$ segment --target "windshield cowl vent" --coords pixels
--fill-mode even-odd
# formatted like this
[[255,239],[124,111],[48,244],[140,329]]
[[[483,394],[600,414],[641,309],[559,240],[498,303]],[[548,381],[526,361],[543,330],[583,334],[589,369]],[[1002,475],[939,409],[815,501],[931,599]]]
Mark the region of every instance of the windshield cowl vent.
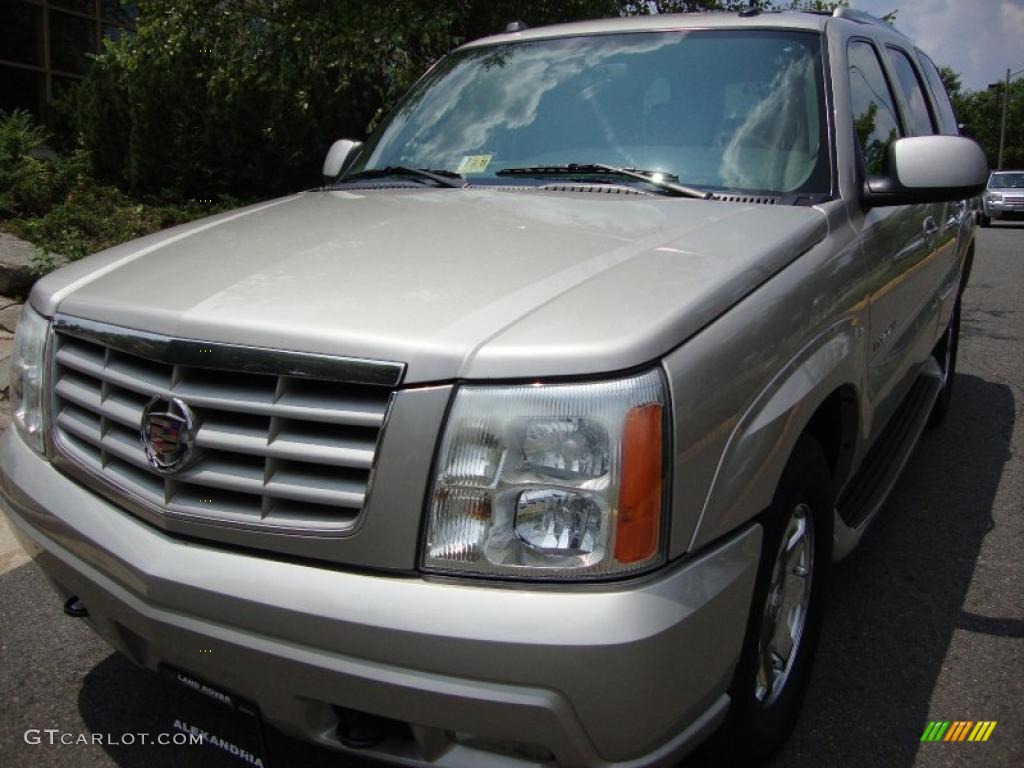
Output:
[[649,192],[631,187],[605,184],[586,184],[573,183],[569,184],[545,184],[533,188],[539,191],[558,192],[574,192],[622,195],[653,196]]
[[398,180],[396,181],[356,181],[330,185],[323,187],[323,191],[360,191],[358,192],[389,190],[406,190],[413,189],[418,190],[434,188],[430,184],[425,185],[414,181],[406,181]]
[[757,196],[745,195],[723,194],[713,194],[711,199],[719,201],[744,203],[749,204],[770,205],[774,205],[779,202],[779,198],[775,196]]

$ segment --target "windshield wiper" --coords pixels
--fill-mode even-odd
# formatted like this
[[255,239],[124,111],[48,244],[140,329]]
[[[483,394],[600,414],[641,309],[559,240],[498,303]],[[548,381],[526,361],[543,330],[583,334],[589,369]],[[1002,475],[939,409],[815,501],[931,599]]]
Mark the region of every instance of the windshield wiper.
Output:
[[613,175],[643,181],[659,189],[678,195],[702,199],[710,199],[713,194],[683,185],[671,180],[676,177],[659,172],[642,170],[633,168],[613,166],[599,163],[571,163],[565,165],[533,166],[518,168],[507,168],[496,171],[496,176],[518,176],[581,175]]
[[401,166],[389,166],[384,168],[368,169],[347,175],[342,177],[337,183],[344,183],[361,179],[377,178],[389,176],[410,176],[430,180],[442,186],[454,188],[463,188],[468,186],[461,175],[455,172],[442,169],[424,169]]

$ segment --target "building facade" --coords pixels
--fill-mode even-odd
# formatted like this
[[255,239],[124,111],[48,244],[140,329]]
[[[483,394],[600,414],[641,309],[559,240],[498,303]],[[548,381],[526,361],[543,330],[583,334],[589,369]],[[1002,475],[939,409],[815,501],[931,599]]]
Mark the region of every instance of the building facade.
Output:
[[133,5],[123,4],[118,0],[0,0],[0,110],[5,111],[22,108],[41,116],[47,102],[86,74],[90,63],[87,54],[100,52],[104,37],[116,39],[133,29],[137,11]]

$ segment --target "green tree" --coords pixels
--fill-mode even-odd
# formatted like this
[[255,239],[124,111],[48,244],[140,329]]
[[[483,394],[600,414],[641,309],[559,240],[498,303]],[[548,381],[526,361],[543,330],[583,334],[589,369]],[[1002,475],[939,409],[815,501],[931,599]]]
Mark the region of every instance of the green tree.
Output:
[[440,56],[465,40],[502,30],[508,21],[519,18],[531,25],[615,14],[620,4],[614,0],[536,0],[529,2],[466,0],[428,0],[369,3],[339,0],[141,0],[136,35],[109,43],[74,96],[75,126],[83,145],[91,151],[95,171],[101,178],[121,183],[139,194],[169,189],[187,197],[216,197],[226,192],[241,197],[266,196],[308,186],[316,177],[323,155],[333,138],[362,136],[373,119]]
[[[1001,83],[997,88],[978,91],[961,92],[953,99],[959,120],[965,125],[967,134],[979,142],[984,150],[990,167],[996,168],[998,164],[998,153],[1003,110],[1003,96],[1005,85]],[[1003,163],[1003,168],[1024,168],[1024,79],[1011,81],[1007,103],[1006,130]]]
[[940,78],[948,94],[953,106],[958,122],[963,123],[965,111],[964,101],[966,96],[964,92],[960,75],[951,67],[947,65],[939,65],[938,70]]
[[962,87],[961,77],[953,68],[947,65],[942,65],[938,67],[939,76],[951,98],[955,96],[961,95]]

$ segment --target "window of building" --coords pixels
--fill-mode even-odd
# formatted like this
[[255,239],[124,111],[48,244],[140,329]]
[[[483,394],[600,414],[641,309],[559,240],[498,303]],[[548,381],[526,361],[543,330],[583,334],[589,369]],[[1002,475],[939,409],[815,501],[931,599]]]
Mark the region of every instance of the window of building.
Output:
[[96,27],[94,20],[62,12],[51,9],[49,16],[49,36],[51,68],[56,71],[72,74],[84,75],[90,63],[85,54],[97,52]]
[[126,26],[133,27],[137,16],[137,8],[133,5],[124,5],[118,0],[100,0],[100,5],[103,18],[111,21],[122,26]]
[[80,12],[81,13],[91,15],[95,13],[95,0],[48,0],[48,4],[52,7],[58,7]]
[[4,7],[4,17],[0,26],[0,59],[27,65],[42,67],[44,63],[43,32],[43,8],[22,2],[7,2]]
[[21,107],[41,116],[47,101],[57,94],[56,84],[66,85],[84,77],[91,63],[87,55],[102,51],[102,38],[117,39],[133,30],[137,12],[135,5],[124,5],[118,0],[5,0],[0,7],[0,93],[0,109],[8,111]]
[[3,86],[0,90],[0,111],[10,112],[18,108],[27,109],[36,112],[42,103],[45,92],[45,75],[41,72],[18,68],[4,66],[0,66],[0,78],[3,82]]

